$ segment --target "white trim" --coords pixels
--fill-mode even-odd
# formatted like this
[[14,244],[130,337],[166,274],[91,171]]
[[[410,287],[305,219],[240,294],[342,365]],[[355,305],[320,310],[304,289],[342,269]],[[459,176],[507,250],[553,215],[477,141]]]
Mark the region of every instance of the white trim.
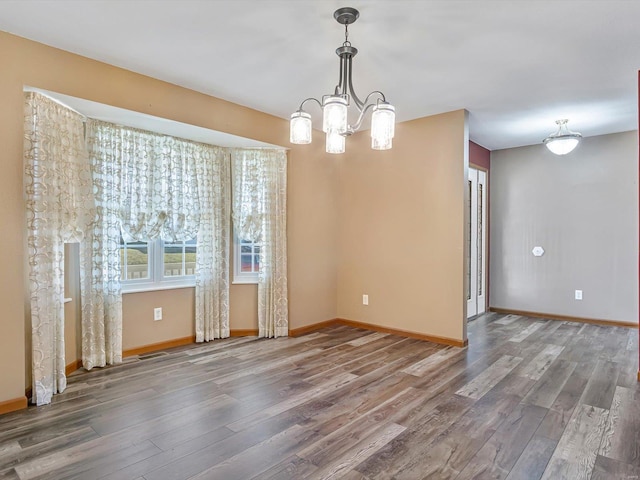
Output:
[[250,277],[246,278],[239,277],[241,278],[235,277],[231,283],[235,285],[257,284],[258,284],[258,274],[244,274],[248,276],[250,275]]
[[[469,166],[468,184],[471,188],[469,201],[467,205],[469,209],[469,222],[464,228],[470,228],[469,244],[464,248],[469,259],[466,273],[469,285],[466,294],[471,296],[467,298],[467,318],[486,312],[487,244],[487,200],[488,196],[487,181],[487,172]],[[482,218],[478,217],[479,201],[481,201],[482,209]],[[478,232],[481,225],[482,231]],[[480,191],[482,194],[480,199]]]
[[166,284],[148,283],[145,285],[140,284],[133,288],[123,289],[122,292],[123,295],[134,293],[139,293],[155,291],[170,290],[186,288],[195,288],[195,280],[192,284],[184,284],[180,285]]

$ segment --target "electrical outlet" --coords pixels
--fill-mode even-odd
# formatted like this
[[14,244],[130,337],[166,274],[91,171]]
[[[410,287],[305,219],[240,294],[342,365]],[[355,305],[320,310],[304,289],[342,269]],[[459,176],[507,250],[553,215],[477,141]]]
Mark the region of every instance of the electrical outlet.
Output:
[[575,290],[575,300],[582,300],[583,298],[583,294],[582,290]]
[[156,308],[154,308],[154,321],[157,321],[162,320],[162,308],[160,307]]
[[368,305],[369,303],[369,298],[367,294],[363,294],[362,299],[363,306],[364,305]]

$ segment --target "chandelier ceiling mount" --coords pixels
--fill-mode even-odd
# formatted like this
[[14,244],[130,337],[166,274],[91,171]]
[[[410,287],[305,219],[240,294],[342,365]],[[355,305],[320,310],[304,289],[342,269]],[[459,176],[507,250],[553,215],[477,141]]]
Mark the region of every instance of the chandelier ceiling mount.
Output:
[[334,17],[337,22],[346,26],[354,23],[359,17],[359,12],[357,9],[350,7],[344,7],[339,9],[334,12]]

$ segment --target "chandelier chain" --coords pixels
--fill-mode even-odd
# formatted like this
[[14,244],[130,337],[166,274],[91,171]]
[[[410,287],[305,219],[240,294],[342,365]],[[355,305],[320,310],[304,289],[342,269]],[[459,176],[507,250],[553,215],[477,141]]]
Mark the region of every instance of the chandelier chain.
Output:
[[345,25],[345,40],[343,44],[343,46],[351,46],[351,42],[348,39],[349,34],[348,29],[348,22],[346,22]]

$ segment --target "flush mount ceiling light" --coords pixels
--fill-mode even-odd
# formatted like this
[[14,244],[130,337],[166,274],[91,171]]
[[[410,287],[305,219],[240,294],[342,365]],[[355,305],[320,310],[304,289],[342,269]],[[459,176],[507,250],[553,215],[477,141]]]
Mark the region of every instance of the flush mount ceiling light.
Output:
[[572,132],[567,128],[568,119],[562,119],[556,121],[558,128],[557,132],[553,133],[542,141],[551,152],[557,155],[564,155],[569,153],[575,149],[582,137],[581,133]]
[[[307,98],[300,105],[299,109],[291,115],[290,128],[290,141],[294,144],[306,144],[311,143],[312,135],[312,123],[310,114],[302,110],[306,102],[313,101],[319,105],[323,113],[323,130],[326,135],[326,152],[339,154],[345,152],[345,138],[359,130],[368,111],[372,109],[371,128],[372,149],[383,150],[391,149],[395,125],[395,108],[387,102],[383,93],[379,91],[372,91],[362,102],[355,93],[352,82],[352,60],[358,51],[348,40],[348,26],[358,20],[359,12],[355,8],[345,7],[334,11],[334,17],[337,22],[345,26],[345,42],[335,50],[340,59],[339,82],[335,89],[333,94],[324,95],[321,102],[314,98]],[[348,124],[348,109],[353,103],[358,111],[358,118],[354,124]]]

